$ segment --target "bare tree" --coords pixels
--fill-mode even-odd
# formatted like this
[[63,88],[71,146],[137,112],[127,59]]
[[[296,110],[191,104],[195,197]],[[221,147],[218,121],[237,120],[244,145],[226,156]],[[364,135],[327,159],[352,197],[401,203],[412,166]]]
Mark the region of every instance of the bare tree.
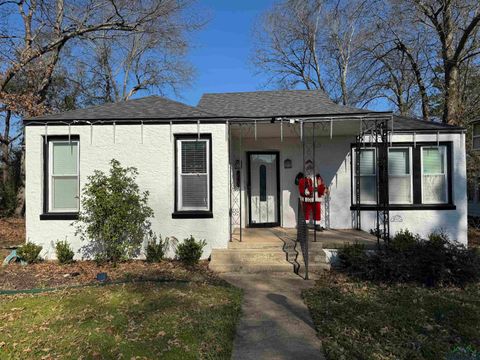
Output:
[[263,72],[270,73],[272,81],[277,82],[280,86],[290,88],[300,85],[308,89],[321,89],[327,92],[334,101],[347,105],[356,105],[368,102],[371,95],[370,72],[365,70],[367,65],[362,54],[362,44],[370,33],[368,22],[368,2],[360,0],[349,1],[291,0],[279,3],[263,15],[256,29],[256,47],[254,55],[254,64]]
[[319,89],[326,90],[320,66],[320,61],[316,47],[317,43],[316,39],[321,6],[320,0],[298,1],[293,0],[275,4],[273,8],[262,16],[255,30],[256,38],[256,47],[253,61],[258,68],[272,75],[272,80],[282,87],[289,88],[294,87],[300,84],[307,89]]
[[[461,116],[462,100],[460,76],[461,68],[468,65],[468,60],[477,58],[480,53],[479,35],[480,15],[480,3],[476,0],[401,0],[401,8],[409,24],[421,24],[421,30],[430,36],[431,46],[428,53],[430,57],[438,59],[438,66],[433,67],[434,77],[438,79],[443,79],[443,110],[442,119],[444,123],[458,124]],[[400,43],[401,50],[406,51],[408,46]]]
[[76,69],[83,69],[78,73],[72,74],[72,80],[81,85],[85,103],[97,103],[123,101],[127,100],[139,92],[155,90],[160,93],[164,93],[166,89],[176,92],[179,88],[188,84],[192,78],[193,70],[191,66],[183,60],[187,48],[180,42],[173,44],[165,44],[168,48],[159,43],[159,39],[141,34],[136,34],[117,42],[95,41],[91,43],[89,49],[94,57],[88,56],[78,61]]
[[[191,0],[147,0],[143,1],[117,0],[23,0],[15,1],[3,0],[0,4],[0,11],[3,17],[0,27],[0,116],[5,125],[0,141],[2,145],[2,179],[8,180],[10,151],[17,135],[11,135],[11,120],[20,116],[36,114],[49,110],[47,101],[50,87],[62,60],[62,54],[70,45],[72,53],[86,41],[95,41],[101,38],[106,41],[137,36],[177,39],[182,37],[177,35],[193,29],[188,25],[190,20],[181,15],[191,5]],[[135,55],[131,61],[132,67],[136,67]],[[141,82],[136,84],[140,88],[145,84]],[[20,26],[11,26],[11,23],[20,24]]]

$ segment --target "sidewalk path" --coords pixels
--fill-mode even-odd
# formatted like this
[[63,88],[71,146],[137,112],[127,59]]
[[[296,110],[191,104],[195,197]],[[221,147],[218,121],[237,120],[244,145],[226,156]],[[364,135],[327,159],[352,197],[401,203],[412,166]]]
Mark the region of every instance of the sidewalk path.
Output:
[[306,281],[293,274],[250,274],[226,273],[221,276],[234,285],[244,290],[244,298],[242,306],[242,316],[237,327],[232,357],[233,360],[264,359],[277,359],[281,360],[292,359],[298,360],[307,359],[324,359],[321,347],[321,343],[317,336],[307,308],[301,297],[301,290],[313,286],[313,281]]

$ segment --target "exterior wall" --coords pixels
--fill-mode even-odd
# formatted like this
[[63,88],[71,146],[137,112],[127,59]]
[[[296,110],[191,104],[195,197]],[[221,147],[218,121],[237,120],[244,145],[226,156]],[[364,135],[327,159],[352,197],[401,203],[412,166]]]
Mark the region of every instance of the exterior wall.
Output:
[[[152,220],[152,228],[158,234],[177,237],[180,241],[191,234],[198,239],[206,239],[207,245],[203,254],[204,259],[209,256],[212,248],[226,248],[229,239],[228,178],[228,145],[224,124],[201,124],[200,133],[210,133],[212,137],[212,162],[213,218],[201,219],[172,219],[171,215],[174,209],[174,143],[171,139],[169,125],[144,125],[142,145],[140,125],[120,125],[116,124],[114,143],[113,125],[99,125],[93,127],[93,138],[90,137],[90,126],[71,126],[71,134],[80,135],[80,187],[82,188],[88,177],[95,170],[108,171],[110,159],[114,158],[120,161],[123,166],[135,166],[139,172],[137,180],[141,190],[150,191],[149,204],[154,211],[155,216]],[[43,136],[46,129],[42,126],[27,126],[25,131],[26,141],[26,220],[27,240],[43,246],[42,256],[48,259],[55,258],[54,242],[65,239],[72,245],[77,258],[82,258],[81,248],[87,244],[74,235],[74,228],[71,220],[40,220],[39,216],[43,211]],[[179,124],[172,127],[172,134],[197,133],[197,125]],[[68,135],[68,126],[48,126],[48,135]]]
[[[349,156],[350,144],[355,140],[351,135],[331,138],[327,137],[318,137],[317,142],[317,148],[315,157],[316,163],[316,168],[330,188],[330,217],[325,212],[325,205],[322,206],[322,225],[326,226],[326,219],[331,228],[352,228],[350,209],[350,160]],[[285,228],[296,228],[298,205],[298,188],[294,182],[297,174],[303,170],[303,156],[302,145],[299,138],[288,137],[281,143],[279,138],[263,138],[256,141],[250,138],[244,139],[242,143],[243,161],[242,177],[243,187],[242,197],[243,203],[242,225],[246,226],[248,220],[247,175],[247,167],[246,151],[279,151],[280,161],[280,195],[281,199],[280,224]],[[289,169],[283,168],[285,159],[290,159],[293,166]],[[238,154],[238,143],[235,143],[235,153]]]
[[[467,244],[467,208],[465,138],[464,134],[439,134],[439,141],[452,141],[453,185],[453,201],[456,206],[456,210],[406,210],[390,212],[391,226],[391,235],[402,229],[406,229],[424,236],[435,230],[444,230],[449,234],[451,239]],[[320,173],[330,188],[329,212],[326,212],[325,204],[322,204],[322,225],[335,229],[344,229],[353,228],[354,212],[350,211],[351,199],[351,143],[355,141],[353,136],[334,136],[332,140],[328,137],[317,137],[316,171]],[[243,162],[242,175],[242,210],[242,226],[248,226],[248,202],[246,188],[247,182],[246,151],[265,150],[280,151],[280,195],[281,217],[280,222],[283,227],[292,228],[296,227],[298,200],[298,190],[294,183],[295,175],[303,169],[303,157],[302,146],[299,138],[285,138],[283,143],[277,138],[260,138],[256,141],[252,138],[245,138],[242,142],[242,158]],[[376,227],[376,211],[362,211],[361,220],[362,230],[367,231]],[[437,142],[437,134],[416,134],[416,142],[426,141]],[[394,134],[393,142],[413,142],[413,135]],[[232,161],[239,159],[239,140],[234,138]],[[292,160],[292,169],[284,169],[283,162],[287,158]]]

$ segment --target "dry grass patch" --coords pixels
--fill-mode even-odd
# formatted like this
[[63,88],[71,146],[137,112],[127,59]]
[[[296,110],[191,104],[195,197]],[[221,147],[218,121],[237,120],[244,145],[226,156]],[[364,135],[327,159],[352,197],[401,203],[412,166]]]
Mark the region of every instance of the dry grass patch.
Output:
[[[304,297],[311,313],[328,359],[480,359],[480,285],[476,284],[464,288],[426,288],[415,285],[386,285],[354,280],[345,276],[333,273],[319,280],[315,287],[304,292]],[[458,355],[462,352],[466,353],[465,357]]]

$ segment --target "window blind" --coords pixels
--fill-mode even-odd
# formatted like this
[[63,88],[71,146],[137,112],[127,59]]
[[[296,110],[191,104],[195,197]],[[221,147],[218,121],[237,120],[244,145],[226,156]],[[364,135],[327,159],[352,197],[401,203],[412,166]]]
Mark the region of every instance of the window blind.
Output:
[[410,153],[409,149],[401,148],[390,148],[388,154],[389,189],[389,199],[390,203],[412,203],[412,182],[410,168]]
[[207,173],[207,162],[206,141],[182,141],[182,174]]
[[370,204],[377,202],[376,181],[376,154],[375,149],[361,149],[359,153],[360,167],[360,195],[361,203]]
[[448,201],[447,196],[447,183],[446,158],[446,150],[445,146],[441,146],[437,147],[428,147],[422,148],[422,194],[424,203],[445,203]]
[[208,140],[179,140],[181,145],[180,148],[180,173],[179,175],[180,185],[179,210],[208,210],[209,206],[209,185],[208,144]]

